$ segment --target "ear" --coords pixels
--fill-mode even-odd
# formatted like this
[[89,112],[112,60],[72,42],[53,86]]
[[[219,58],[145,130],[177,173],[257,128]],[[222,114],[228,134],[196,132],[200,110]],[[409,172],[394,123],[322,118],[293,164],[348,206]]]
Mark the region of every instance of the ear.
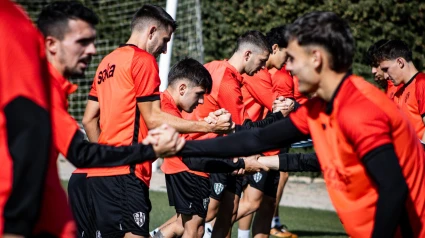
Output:
[[405,59],[400,57],[396,59],[396,62],[398,66],[400,69],[404,68],[404,67],[406,63]]
[[152,41],[153,36],[158,29],[157,26],[155,26],[153,25],[149,27],[149,37],[148,35],[150,41],[151,39]]
[[250,58],[252,54],[252,51],[248,50],[245,51],[243,56],[245,61],[248,61]]
[[60,41],[56,38],[51,36],[47,36],[45,39],[45,46],[47,50],[51,55],[55,55],[58,51],[59,43]]
[[272,54],[276,54],[277,52],[278,50],[279,52],[279,46],[276,44],[275,43],[272,47]]
[[181,83],[178,88],[179,91],[179,95],[182,96],[184,95],[187,89],[187,85],[185,83]]
[[320,67],[322,64],[324,59],[322,58],[324,57],[323,52],[317,49],[314,49],[313,48],[311,56],[313,58],[311,59],[314,66],[316,68]]

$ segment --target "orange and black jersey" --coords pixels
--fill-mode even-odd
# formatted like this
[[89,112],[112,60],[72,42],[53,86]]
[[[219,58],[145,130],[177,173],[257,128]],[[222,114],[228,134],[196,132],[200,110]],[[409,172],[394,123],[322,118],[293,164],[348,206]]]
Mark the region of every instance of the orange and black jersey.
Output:
[[286,98],[294,98],[294,81],[292,75],[285,69],[284,65],[280,70],[275,68],[268,70],[271,75],[273,90],[274,91],[279,95],[277,96],[283,96]]
[[[104,58],[99,65],[89,95],[89,100],[99,101],[100,110],[100,119],[99,123],[101,131],[98,141],[98,143],[116,146],[135,144],[142,141],[149,131],[137,106],[137,102],[155,101],[160,99],[159,90],[160,81],[158,73],[158,66],[154,57],[147,52],[133,45],[122,45]],[[95,176],[108,176],[121,175],[130,173],[130,166],[120,166],[112,168],[95,168],[86,170],[88,177]],[[135,165],[135,172],[136,176],[149,186],[152,170],[151,166],[152,160]]]
[[[183,113],[183,118],[190,120],[203,120],[204,117],[207,117],[210,112],[213,112],[221,108],[225,108],[232,116],[233,121],[238,124],[242,124],[246,117],[241,89],[242,85],[242,76],[226,59],[221,61],[214,61],[204,65],[211,75],[213,81],[213,85],[210,94],[205,95],[203,104],[197,106],[193,112],[189,114],[187,113]],[[192,139],[201,138],[213,138],[219,136],[214,133],[201,134],[199,133],[193,133],[189,135]]]
[[413,76],[407,83],[396,88],[396,92],[394,94],[393,99],[399,106],[407,115],[409,120],[415,128],[418,139],[422,139],[425,132],[425,126],[423,120],[424,115],[425,117],[425,73],[419,72]]
[[4,36],[0,45],[0,172],[0,234],[7,233],[28,236],[32,233],[41,207],[43,187],[49,160],[52,159],[50,107],[49,82],[43,39],[24,12],[12,2],[1,0],[0,5],[0,34]]
[[278,94],[273,90],[271,75],[268,70],[265,68],[260,70],[252,76],[245,74],[243,76],[243,85],[241,89],[242,93],[245,110],[248,118],[253,121],[257,121],[263,119],[268,111],[272,111],[273,101],[277,98]]
[[320,165],[323,172],[329,194],[346,231],[352,237],[392,237],[396,234],[408,237],[425,237],[425,231],[425,164],[423,149],[416,137],[415,131],[403,113],[378,89],[358,76],[345,76],[330,102],[326,102],[319,98],[311,99],[287,118],[261,129],[254,129],[211,140],[197,141],[188,141],[179,155],[186,156],[201,154],[205,156],[221,156],[228,157],[249,155],[290,144],[311,135]]

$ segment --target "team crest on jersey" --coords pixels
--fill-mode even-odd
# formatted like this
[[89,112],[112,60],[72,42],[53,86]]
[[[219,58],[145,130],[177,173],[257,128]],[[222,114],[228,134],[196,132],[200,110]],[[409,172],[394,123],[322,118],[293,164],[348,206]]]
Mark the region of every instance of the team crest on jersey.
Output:
[[224,186],[222,183],[215,183],[214,186],[214,191],[217,195],[221,194],[222,190],[223,192]]
[[102,238],[101,233],[98,229],[96,232],[96,238]]
[[136,223],[139,227],[142,227],[145,223],[145,214],[142,212],[137,212],[133,214],[133,217]]
[[258,183],[262,178],[262,174],[259,172],[258,172],[254,174],[253,177],[255,182]]
[[205,210],[207,210],[210,199],[208,198],[204,198],[203,201],[203,206]]

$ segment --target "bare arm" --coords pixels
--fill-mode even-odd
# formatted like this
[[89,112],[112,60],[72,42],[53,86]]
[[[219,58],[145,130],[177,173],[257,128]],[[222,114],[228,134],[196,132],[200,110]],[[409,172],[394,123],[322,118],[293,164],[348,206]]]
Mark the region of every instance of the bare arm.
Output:
[[100,114],[100,107],[98,102],[93,100],[89,99],[87,103],[84,115],[82,121],[83,126],[89,140],[89,141],[93,142],[97,142],[100,134],[99,120]]
[[210,124],[204,121],[196,121],[186,120],[172,115],[164,112],[160,108],[160,100],[153,101],[139,102],[138,107],[141,113],[148,128],[151,129],[159,126],[164,123],[165,123],[176,129],[180,133],[194,133],[198,132],[205,133],[213,132],[218,133],[225,133],[231,130],[232,124],[229,117],[228,119],[224,118],[220,120],[215,124]]

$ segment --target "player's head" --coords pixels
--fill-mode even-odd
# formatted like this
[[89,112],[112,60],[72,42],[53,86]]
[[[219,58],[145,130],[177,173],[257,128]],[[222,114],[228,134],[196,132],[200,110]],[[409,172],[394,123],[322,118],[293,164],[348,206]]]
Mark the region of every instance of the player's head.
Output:
[[371,67],[371,71],[374,77],[375,82],[379,84],[381,87],[386,88],[387,86],[387,81],[384,77],[384,73],[383,72],[379,66],[379,63],[377,62],[376,55],[379,48],[383,45],[389,41],[385,39],[383,39],[376,42],[368,48],[368,49],[365,56],[367,62]]
[[170,39],[172,34],[177,28],[177,24],[175,20],[162,8],[158,6],[149,4],[145,4],[135,13],[131,22],[131,29],[132,33],[142,33],[142,37],[147,37],[146,42],[146,51],[151,54],[157,57],[162,53],[167,53],[167,44]]
[[269,61],[273,67],[278,68],[276,69],[281,69],[285,63],[287,58],[286,50],[287,44],[287,40],[285,36],[286,27],[285,25],[273,28],[266,34],[266,38],[268,42],[272,49],[272,51],[269,57]]
[[169,86],[177,96],[178,100],[175,101],[180,110],[190,113],[195,109],[198,104],[203,104],[204,100],[204,94],[210,92],[212,88],[212,79],[210,74],[206,68],[202,64],[195,60],[191,58],[187,58],[180,61],[173,66],[170,70],[168,77]]
[[66,2],[54,2],[44,7],[38,17],[37,22],[37,26],[44,35],[47,55],[49,60],[65,77],[76,76],[83,76],[86,69],[92,57],[96,52],[94,43],[96,35],[95,25],[98,23],[98,18],[94,12],[80,3],[75,1],[68,1]]
[[237,39],[237,43],[235,51],[235,54],[240,54],[243,59],[243,72],[251,76],[255,74],[259,70],[264,67],[266,63],[271,52],[271,48],[268,43],[266,38],[261,32],[257,31],[248,31],[242,35]]
[[402,83],[404,79],[403,72],[407,69],[407,65],[412,62],[412,52],[409,47],[404,41],[398,40],[391,40],[380,46],[376,54],[376,62],[378,62],[380,67],[384,74],[385,79],[390,80],[395,84],[393,85],[398,85]]
[[316,92],[318,88],[322,73],[326,71],[331,71],[337,73],[344,73],[351,69],[355,46],[353,38],[348,24],[342,19],[332,12],[312,12],[302,16],[289,26],[286,32],[288,43],[287,52],[288,56],[288,60],[286,64],[286,69],[290,71],[299,78],[299,92],[308,94]]

